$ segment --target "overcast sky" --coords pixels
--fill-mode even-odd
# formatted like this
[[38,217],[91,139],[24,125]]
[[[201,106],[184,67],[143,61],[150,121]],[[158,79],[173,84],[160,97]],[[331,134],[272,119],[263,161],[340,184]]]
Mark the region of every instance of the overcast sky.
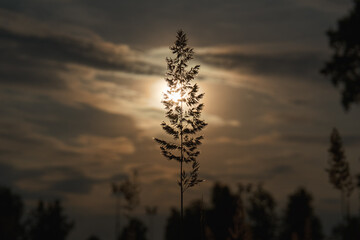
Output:
[[[91,234],[98,234],[103,240],[113,237],[114,201],[110,193],[110,182],[121,180],[134,169],[139,170],[141,185],[141,205],[136,213],[143,214],[145,205],[159,205],[161,216],[167,216],[170,206],[178,206],[177,163],[164,160],[152,138],[164,136],[159,125],[165,116],[160,100],[165,86],[164,76],[166,69],[165,57],[172,57],[168,48],[175,41],[176,31],[181,28],[187,33],[190,45],[196,52],[194,64],[201,64],[199,76],[196,80],[205,94],[205,108],[203,116],[209,125],[203,132],[205,136],[199,159],[201,165],[200,174],[207,181],[185,193],[185,201],[208,196],[210,188],[216,180],[234,186],[239,182],[265,183],[265,187],[271,191],[279,202],[279,211],[283,208],[287,196],[299,186],[304,186],[314,195],[316,210],[328,228],[339,214],[339,194],[330,186],[325,172],[330,131],[337,126],[344,140],[346,152],[353,174],[359,173],[360,141],[360,106],[354,106],[348,114],[341,108],[339,92],[319,72],[330,53],[325,32],[351,8],[351,0],[201,0],[197,1],[149,0],[120,1],[115,0],[1,0],[0,8],[0,183],[10,187],[23,196],[29,207],[39,199],[62,199],[67,212],[76,222],[76,227],[69,240],[84,239]],[[353,211],[358,207],[354,197]]]

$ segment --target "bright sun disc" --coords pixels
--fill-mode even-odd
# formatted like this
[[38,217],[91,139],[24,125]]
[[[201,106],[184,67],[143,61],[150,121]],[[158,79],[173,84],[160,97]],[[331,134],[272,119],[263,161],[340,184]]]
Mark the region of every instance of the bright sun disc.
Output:
[[[181,98],[181,93],[179,92],[173,92],[172,94],[168,94],[169,98],[173,101],[175,102],[179,102],[179,101]],[[169,89],[167,86],[167,90]]]

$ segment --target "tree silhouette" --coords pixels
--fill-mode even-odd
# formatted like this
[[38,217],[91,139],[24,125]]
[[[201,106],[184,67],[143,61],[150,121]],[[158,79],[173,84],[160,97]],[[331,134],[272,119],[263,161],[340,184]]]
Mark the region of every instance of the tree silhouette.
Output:
[[312,196],[303,188],[299,188],[294,194],[290,195],[284,217],[282,220],[282,227],[279,240],[287,240],[291,239],[304,240],[319,240],[323,239],[322,229],[320,221],[314,214],[314,211],[312,205]]
[[165,239],[168,240],[180,240],[180,235],[181,229],[180,224],[181,226],[181,221],[180,212],[175,208],[171,208],[171,212],[169,218],[168,216],[167,223],[165,229]]
[[345,110],[349,110],[351,104],[360,104],[360,33],[359,29],[360,15],[360,0],[354,0],[354,7],[347,16],[339,20],[337,24],[337,29],[333,30],[332,29],[327,32],[329,39],[330,46],[333,50],[333,54],[331,60],[325,63],[324,68],[320,71],[326,76],[328,76],[333,84],[342,88],[342,104]]
[[124,228],[120,237],[119,240],[146,240],[146,235],[147,229],[143,222],[138,219],[134,218],[131,218],[129,221],[128,225]]
[[359,240],[360,238],[360,218],[352,217],[351,217],[346,221],[341,223],[333,228],[332,232],[332,236],[334,240]]
[[326,169],[329,175],[329,180],[332,185],[341,192],[341,210],[344,217],[349,217],[349,198],[352,192],[354,187],[352,181],[349,169],[349,165],[346,159],[344,150],[342,145],[342,141],[338,131],[335,127],[332,131],[330,138],[329,158],[328,163],[330,168]]
[[[200,102],[204,95],[203,93],[199,94],[199,88],[197,84],[191,84],[198,73],[200,66],[191,67],[188,71],[188,63],[193,57],[194,53],[193,48],[188,47],[186,34],[181,30],[177,32],[177,39],[174,44],[170,49],[176,58],[166,58],[167,64],[167,70],[165,79],[169,89],[164,93],[162,102],[165,107],[166,113],[166,117],[170,121],[167,123],[163,121],[161,125],[164,131],[173,138],[174,142],[171,142],[155,138],[155,140],[160,146],[162,155],[169,160],[177,160],[180,164],[179,184],[180,188],[181,225],[183,225],[183,194],[187,189],[196,185],[202,181],[198,178],[199,164],[196,158],[200,154],[198,147],[201,143],[203,136],[196,136],[208,123],[200,119],[204,104]],[[191,164],[191,170],[185,171],[184,163]]]
[[277,218],[275,210],[276,204],[274,199],[271,194],[262,187],[262,185],[258,185],[258,186],[251,194],[249,198],[249,205],[247,211],[251,224],[252,240],[273,240],[276,238]]
[[[202,240],[202,228],[201,224],[202,212],[203,208],[202,203],[199,199],[190,203],[191,204],[184,209],[184,239],[191,240]],[[179,234],[181,230],[179,226],[180,226],[180,215],[179,211],[172,207],[171,213],[167,221],[165,232],[165,240],[179,240],[181,236]]]
[[211,208],[208,212],[207,217],[207,222],[209,227],[208,232],[210,232],[214,239],[218,240],[227,239],[231,238],[231,231],[234,233],[239,224],[234,225],[234,218],[237,217],[237,214],[241,214],[241,209],[239,208],[243,206],[238,206],[238,201],[239,199],[237,195],[232,193],[228,186],[216,182],[212,189],[211,200],[212,204]]
[[[115,240],[119,237],[121,226],[120,221],[122,210],[126,210],[125,215],[126,217],[130,217],[130,212],[134,210],[138,206],[140,202],[139,193],[140,195],[140,189],[138,179],[138,174],[137,170],[132,171],[132,175],[128,177],[122,181],[118,183],[113,182],[111,186],[112,194],[116,197],[115,222]],[[125,204],[121,204],[121,200],[123,197],[125,200]]]
[[[204,209],[204,204],[202,200],[196,200],[184,209],[184,224],[185,228],[184,235],[185,239],[191,240],[212,239],[217,240],[238,239],[233,237],[239,232],[243,233],[242,229],[238,229],[238,227],[242,228],[243,224],[243,205],[238,204],[239,199],[238,195],[232,193],[228,186],[217,183],[212,188],[211,207]],[[181,231],[180,224],[181,219],[180,216],[180,212],[176,209],[172,207],[171,213],[167,221],[165,239],[168,240],[181,240],[180,231]]]
[[99,237],[95,235],[91,235],[91,236],[86,239],[89,240],[100,240],[100,238]]
[[44,203],[43,201],[39,201],[38,206],[31,212],[29,217],[26,223],[26,234],[29,240],[65,240],[68,235],[73,228],[75,223],[69,221],[67,216],[63,212],[63,208],[60,203],[61,202],[57,200],[53,202]]
[[0,186],[0,240],[17,240],[21,238],[24,230],[21,221],[23,215],[23,211],[24,207],[22,200],[19,196],[15,194],[8,188]]
[[145,209],[146,215],[148,215],[149,219],[149,224],[150,240],[153,240],[154,236],[153,238],[154,232],[154,216],[156,216],[157,212],[157,206],[146,206]]

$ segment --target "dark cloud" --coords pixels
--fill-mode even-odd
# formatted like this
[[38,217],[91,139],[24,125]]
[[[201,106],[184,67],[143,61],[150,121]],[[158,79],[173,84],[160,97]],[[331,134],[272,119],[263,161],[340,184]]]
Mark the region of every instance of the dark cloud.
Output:
[[55,182],[57,183],[52,184],[50,189],[48,190],[51,191],[66,193],[85,194],[90,193],[92,188],[93,184],[97,182],[93,179],[81,175],[75,176],[77,175],[72,175],[72,176],[66,179]]
[[[135,138],[139,130],[135,127],[133,119],[124,115],[111,113],[98,109],[86,104],[80,104],[73,106],[65,105],[55,101],[47,97],[40,97],[35,100],[27,102],[14,102],[6,104],[3,108],[9,109],[8,115],[13,111],[20,113],[22,117],[22,119],[36,126],[39,126],[38,132],[43,134],[61,139],[61,140],[70,141],[81,135],[89,135],[107,137],[119,137],[119,136],[131,138]],[[17,133],[18,129],[14,128],[12,132],[4,133],[3,137],[17,141],[36,141],[38,140],[21,137],[21,132]]]
[[289,101],[295,105],[300,106],[310,106],[311,104],[312,103],[308,100],[304,99],[294,99]]
[[252,54],[246,53],[211,54],[206,54],[198,55],[199,60],[205,63],[210,64],[216,67],[239,71],[240,72],[263,76],[265,75],[272,76],[277,76],[288,77],[289,80],[298,78],[312,80],[319,78],[319,70],[323,63],[322,58],[323,60],[322,54],[313,52],[315,53],[294,52],[296,53],[270,54],[266,54],[256,53]]
[[[49,5],[43,1],[31,1],[21,0],[13,1],[5,0],[0,6],[11,10],[23,12],[41,20],[50,20],[60,22],[66,22],[82,26],[100,34],[104,38],[114,42],[123,42],[143,47],[150,46],[168,45],[177,29],[182,28],[192,36],[192,44],[201,45],[236,44],[242,42],[289,41],[295,41],[300,42],[309,40],[311,35],[317,43],[323,40],[317,29],[326,29],[330,21],[329,13],[324,12],[328,7],[328,3],[314,4],[303,4],[307,6],[317,5],[313,7],[302,7],[302,1],[291,1],[279,0],[270,2],[265,0],[254,1],[250,0],[239,1],[235,0],[222,1],[214,0],[205,0],[193,1],[187,0],[175,3],[170,1],[159,0],[151,1],[142,0],[132,1],[123,1],[109,0],[105,2],[94,0],[66,1],[54,0]],[[348,6],[348,2],[340,5]],[[345,8],[341,7],[339,12]]]
[[340,200],[336,198],[323,198],[319,200],[324,204],[329,205],[330,205],[338,207],[339,205]]
[[13,187],[13,183],[16,178],[17,173],[14,168],[9,165],[1,163],[0,164],[0,184],[2,185],[9,186]]
[[25,56],[20,53],[14,55],[10,52],[13,51],[8,47],[3,45],[6,50],[1,49],[2,53],[0,56],[0,84],[4,86],[9,86],[17,88],[27,87],[39,89],[53,89],[62,90],[67,89],[67,84],[66,86],[65,80],[59,73],[64,70],[67,71],[66,67],[61,64],[46,61],[37,59],[35,56]]
[[[2,53],[0,56],[0,83],[10,85],[24,85],[36,88],[42,87],[59,89],[67,87],[62,73],[71,73],[71,68],[68,64],[77,64],[96,69],[144,74],[162,74],[163,70],[157,66],[141,59],[140,53],[136,53],[124,45],[118,45],[109,43],[97,38],[83,38],[67,33],[58,32],[48,26],[18,14],[8,12],[0,9],[2,14],[1,21],[13,23],[11,24],[0,24],[0,48]],[[17,19],[21,18],[24,21],[28,20],[27,25],[23,27],[19,26],[23,23]],[[42,28],[36,25],[42,25]]]
[[[158,67],[140,60],[128,59],[129,55],[134,54],[125,46],[118,46],[98,40],[81,39],[63,34],[55,34],[51,33],[38,35],[12,31],[12,29],[0,29],[0,38],[3,43],[9,43],[2,47],[7,50],[2,57],[14,56],[14,51],[18,52],[15,56],[22,56],[22,59],[31,58],[32,60],[39,59],[68,63],[74,63],[105,70],[114,70],[146,74],[155,74],[160,72]],[[16,63],[16,59],[9,59],[15,61]]]
[[[73,213],[83,216],[72,239],[84,239],[88,233],[88,219],[93,218],[94,231],[102,232],[101,239],[109,235],[112,217],[104,217],[101,224],[107,227],[106,231],[101,230],[94,213],[112,213],[110,182],[123,180],[131,169],[139,169],[141,182],[146,185],[143,204],[159,203],[165,208],[176,201],[177,164],[165,162],[148,133],[137,128],[134,121],[143,126],[158,118],[160,110],[150,109],[149,86],[155,75],[163,75],[164,70],[157,65],[163,49],[174,41],[176,29],[183,28],[188,35],[190,45],[202,49],[196,56],[200,63],[205,63],[201,71],[211,71],[200,76],[206,88],[206,114],[218,116],[225,121],[239,121],[236,126],[210,124],[204,133],[206,137],[202,148],[200,176],[210,181],[220,180],[233,184],[239,181],[264,181],[275,189],[274,193],[277,197],[283,191],[315,177],[320,179],[324,171],[323,161],[315,161],[325,156],[331,127],[336,126],[351,134],[343,134],[344,145],[358,144],[360,140],[355,133],[358,129],[357,121],[344,119],[332,105],[336,100],[323,93],[324,85],[313,85],[319,78],[318,73],[326,47],[325,31],[339,17],[324,3],[330,1],[290,0],[246,0],[154,1],[40,0],[2,0],[0,6],[0,17],[0,182],[15,187],[27,199],[33,200],[43,196],[64,198]],[[328,189],[311,184],[310,189],[322,188],[315,194],[324,197]],[[359,155],[353,147],[347,154]],[[270,116],[270,122],[264,122],[263,116]],[[229,141],[215,143],[219,137]],[[232,47],[245,51],[227,51]],[[195,190],[189,200],[200,191]],[[148,52],[140,51],[160,47]],[[313,98],[322,103],[314,104]],[[206,53],[204,49],[213,50]]]
[[128,175],[123,173],[118,174],[114,175],[109,178],[111,181],[112,182],[123,181],[121,180],[127,179]]
[[[93,185],[100,182],[92,178],[86,176],[80,171],[74,168],[66,167],[52,167],[32,169],[26,169],[16,168],[8,164],[0,163],[0,182],[4,185],[13,187],[23,192],[24,194],[38,197],[45,194],[51,196],[58,196],[62,193],[70,193],[85,194],[90,192]],[[17,182],[25,181],[29,181],[41,183],[48,186],[40,191],[31,191],[27,189],[15,186]],[[62,176],[58,179],[46,180],[46,177],[52,176],[54,175],[58,175]]]
[[278,175],[282,175],[292,173],[294,172],[294,168],[292,166],[288,165],[279,165],[275,166],[266,171],[266,175],[267,174],[269,178],[274,177]]

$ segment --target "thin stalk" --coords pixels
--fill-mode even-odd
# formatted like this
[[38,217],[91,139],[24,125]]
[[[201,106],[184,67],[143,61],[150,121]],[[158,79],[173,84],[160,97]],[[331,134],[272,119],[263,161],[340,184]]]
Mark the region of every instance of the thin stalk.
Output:
[[350,219],[350,213],[351,211],[350,206],[351,208],[350,203],[350,196],[346,194],[345,201],[346,199],[346,220],[349,221]]
[[345,205],[345,195],[343,190],[341,190],[341,211],[343,219],[344,220],[346,220]]
[[115,240],[117,240],[119,236],[120,228],[120,196],[118,195],[116,195],[116,215],[115,232]]
[[358,216],[360,219],[360,192],[359,190],[358,197]]
[[[183,232],[184,228],[183,219],[183,180],[182,176],[183,166],[183,128],[182,124],[183,112],[183,107],[182,100],[181,98],[180,100],[180,137],[180,159],[180,179],[181,185],[180,183],[181,199],[181,238],[182,240],[184,235]],[[181,97],[182,99],[182,90],[183,86],[181,83]]]

